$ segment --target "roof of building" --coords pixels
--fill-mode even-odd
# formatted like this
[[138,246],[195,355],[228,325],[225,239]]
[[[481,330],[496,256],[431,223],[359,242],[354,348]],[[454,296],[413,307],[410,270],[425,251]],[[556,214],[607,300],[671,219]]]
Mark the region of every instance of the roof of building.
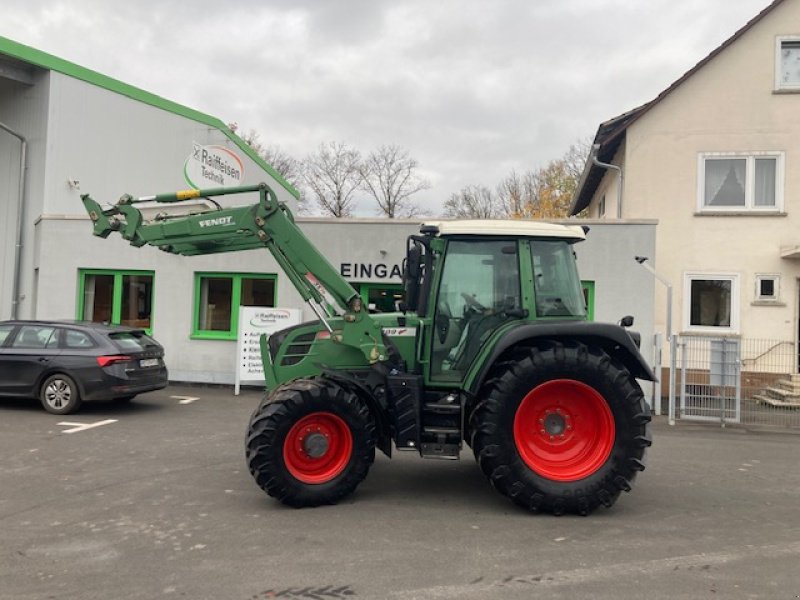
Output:
[[[42,51],[0,36],[0,57],[5,56],[12,60],[4,65],[13,68],[21,63],[60,73],[149,105],[204,124],[219,130],[244,153],[295,197],[299,197],[299,193],[270,165],[266,162],[243,140],[219,119],[133,86]],[[4,64],[0,63],[0,74],[2,76]],[[17,70],[25,77],[25,69]]]
[[585,230],[579,225],[565,225],[536,221],[500,219],[486,220],[429,221],[425,221],[425,226],[434,226],[438,228],[439,235],[443,236],[460,235],[469,235],[547,237],[577,241],[585,239]]
[[[596,156],[600,162],[608,163],[612,161],[624,139],[628,128],[663,100],[688,79],[719,54],[735,42],[774,9],[785,0],[775,0],[714,50],[651,101],[600,124],[594,139],[594,145],[596,149]],[[605,169],[593,164],[591,157],[587,161],[570,208],[570,215],[574,215],[585,209],[589,204],[605,173]]]

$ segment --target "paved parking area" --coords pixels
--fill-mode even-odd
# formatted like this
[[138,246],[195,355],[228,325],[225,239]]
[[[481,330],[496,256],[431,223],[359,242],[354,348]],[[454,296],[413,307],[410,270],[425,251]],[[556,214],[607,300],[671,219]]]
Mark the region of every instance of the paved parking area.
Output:
[[460,462],[426,461],[407,453],[388,460],[380,454],[368,477],[355,494],[337,506],[298,510],[284,507],[266,496],[252,481],[242,456],[247,420],[260,395],[250,390],[235,398],[229,388],[174,386],[140,397],[128,405],[86,404],[80,414],[62,417],[47,414],[33,401],[0,400],[0,596],[1,600],[170,598],[252,600],[267,598],[483,599],[562,598],[800,598],[800,435],[656,423],[648,468],[614,507],[585,518],[528,515],[491,489],[467,451]]

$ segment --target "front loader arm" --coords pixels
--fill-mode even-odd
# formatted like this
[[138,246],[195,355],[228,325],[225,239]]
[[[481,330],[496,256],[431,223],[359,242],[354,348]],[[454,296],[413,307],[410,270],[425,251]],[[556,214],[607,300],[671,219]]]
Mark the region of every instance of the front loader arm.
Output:
[[[135,247],[150,245],[170,253],[188,256],[262,248],[266,248],[273,256],[303,299],[308,303],[327,328],[335,341],[359,348],[370,363],[386,360],[387,352],[383,343],[381,329],[368,314],[359,295],[296,225],[290,211],[267,185],[263,183],[255,186],[183,191],[139,198],[123,195],[114,207],[104,209],[87,194],[80,196],[94,225],[94,235],[105,238],[116,230]],[[258,191],[260,200],[256,204],[180,216],[158,215],[151,221],[146,221],[137,205],[145,202],[171,204],[197,198],[206,198]],[[341,313],[343,325],[337,331],[330,325],[329,318]],[[336,307],[329,302],[328,294]]]

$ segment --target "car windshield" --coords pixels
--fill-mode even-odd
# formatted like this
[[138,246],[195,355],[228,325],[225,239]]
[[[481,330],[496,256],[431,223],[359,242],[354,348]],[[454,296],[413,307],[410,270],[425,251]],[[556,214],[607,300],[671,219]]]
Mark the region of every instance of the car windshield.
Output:
[[141,331],[127,331],[123,332],[117,332],[109,334],[110,338],[120,350],[127,352],[134,351],[144,351],[158,348],[159,344],[153,339]]

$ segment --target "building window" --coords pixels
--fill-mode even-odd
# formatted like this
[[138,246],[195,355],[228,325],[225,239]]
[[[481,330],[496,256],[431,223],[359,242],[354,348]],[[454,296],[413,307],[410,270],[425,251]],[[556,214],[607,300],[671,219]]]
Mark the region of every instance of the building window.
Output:
[[686,330],[693,330],[715,332],[737,332],[739,328],[739,276],[735,274],[699,274],[691,273],[685,275],[684,290],[684,326]]
[[360,295],[365,306],[368,307],[369,312],[376,312],[380,313],[389,312],[395,312],[399,311],[399,304],[403,301],[405,296],[402,284],[376,283],[363,283],[351,282],[351,284]]
[[783,153],[721,154],[700,154],[698,185],[699,210],[707,212],[729,211],[776,212],[782,210],[783,200]]
[[196,273],[195,278],[195,314],[192,337],[208,339],[236,339],[238,328],[238,307],[243,306],[252,306],[275,307],[276,275],[215,273]]
[[755,300],[766,302],[778,302],[780,298],[780,276],[775,274],[756,274],[756,281]]
[[79,284],[78,319],[82,320],[120,324],[144,329],[149,332],[152,328],[152,310],[154,275],[153,271],[79,270]]
[[791,37],[778,37],[776,41],[776,58],[775,89],[787,91],[800,91],[800,36],[795,36]]

